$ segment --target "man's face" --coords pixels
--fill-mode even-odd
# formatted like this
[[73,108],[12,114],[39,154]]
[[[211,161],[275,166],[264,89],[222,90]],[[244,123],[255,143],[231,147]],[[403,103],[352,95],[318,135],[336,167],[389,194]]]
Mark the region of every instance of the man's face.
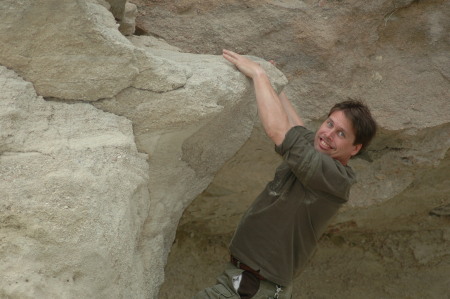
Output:
[[323,123],[317,131],[315,137],[314,146],[317,151],[324,153],[339,161],[344,165],[346,165],[350,158],[354,155],[356,155],[361,148],[361,144],[354,145],[355,136],[353,126],[350,120],[345,115],[343,111],[334,111]]

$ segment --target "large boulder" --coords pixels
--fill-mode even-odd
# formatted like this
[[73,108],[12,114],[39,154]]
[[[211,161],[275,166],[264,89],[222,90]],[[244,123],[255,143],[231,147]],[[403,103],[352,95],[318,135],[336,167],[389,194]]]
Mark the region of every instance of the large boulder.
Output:
[[[236,68],[219,56],[185,54],[161,40],[149,37],[124,37],[118,30],[118,25],[109,10],[111,5],[102,0],[53,1],[1,1],[0,6],[0,34],[1,96],[0,129],[1,221],[0,232],[2,247],[0,296],[16,298],[155,298],[164,277],[164,268],[181,214],[193,199],[206,188],[225,161],[233,156],[251,134],[256,115],[252,84]],[[284,75],[269,63],[261,60],[261,64],[267,69],[277,90],[281,90],[287,81]]]
[[21,1],[6,0],[0,3],[1,32],[0,41],[2,45],[0,49],[0,64],[13,69],[24,78],[33,83],[39,95],[46,97],[54,97],[59,99],[92,101],[102,98],[109,98],[130,85],[139,70],[135,62],[133,47],[123,35],[117,30],[118,26],[112,14],[108,11],[104,1],[86,0],[64,1],[55,0]]
[[142,285],[145,280],[141,253],[136,246],[149,211],[148,172],[147,155],[138,152],[134,140],[131,122],[125,118],[101,111],[88,104],[81,103],[69,104],[46,101],[36,94],[32,84],[25,81],[12,71],[0,66],[0,220],[1,257],[0,270],[0,298],[143,298],[147,295]]
[[[152,257],[147,259],[149,274],[162,284],[166,258],[172,245],[179,219],[185,209],[197,195],[207,187],[224,163],[234,155],[250,136],[256,116],[256,108],[252,87],[249,81],[231,65],[226,64],[222,58],[210,55],[199,55],[180,53],[163,44],[157,49],[158,41],[147,37],[132,37],[133,43],[147,55],[154,55],[163,60],[170,59],[176,70],[183,70],[180,77],[173,69],[168,69],[169,75],[160,78],[161,83],[159,88],[164,89],[167,83],[171,83],[174,90],[158,92],[148,86],[155,74],[141,72],[142,80],[135,80],[141,85],[128,88],[110,100],[96,102],[94,105],[102,110],[125,116],[132,120],[138,148],[149,154],[150,176],[149,182],[152,204],[152,212],[146,223],[140,246]],[[267,62],[261,61],[273,79],[274,87],[279,91],[286,82],[286,78]],[[142,66],[150,61],[143,59]]]

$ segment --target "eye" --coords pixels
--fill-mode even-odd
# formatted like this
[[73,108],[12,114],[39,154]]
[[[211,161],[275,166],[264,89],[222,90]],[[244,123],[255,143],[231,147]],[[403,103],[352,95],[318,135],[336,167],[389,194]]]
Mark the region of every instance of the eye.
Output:
[[345,133],[342,131],[340,131],[337,133],[339,137],[345,138]]
[[333,124],[331,120],[328,120],[326,124],[327,124],[327,127],[332,128],[333,126]]

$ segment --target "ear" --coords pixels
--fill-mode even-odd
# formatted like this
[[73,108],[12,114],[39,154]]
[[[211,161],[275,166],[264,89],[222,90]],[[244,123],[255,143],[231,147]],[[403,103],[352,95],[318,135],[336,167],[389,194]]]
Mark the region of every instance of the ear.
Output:
[[361,149],[362,148],[362,144],[357,144],[353,146],[355,147],[354,148],[351,154],[352,157],[356,155]]

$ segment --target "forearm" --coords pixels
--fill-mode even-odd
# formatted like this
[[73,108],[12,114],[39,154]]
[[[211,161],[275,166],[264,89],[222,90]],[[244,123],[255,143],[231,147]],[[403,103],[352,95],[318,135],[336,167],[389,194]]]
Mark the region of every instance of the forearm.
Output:
[[295,126],[304,126],[304,122],[303,121],[292,104],[289,100],[284,92],[281,92],[278,97],[279,97],[281,103],[284,109],[287,114],[289,122],[292,127]]
[[258,113],[266,133],[273,142],[278,145],[281,144],[288,130],[293,126],[289,120],[289,116],[283,106],[282,102],[271,85],[270,81],[265,72],[261,72],[261,73],[253,77],[253,81],[258,109]]

